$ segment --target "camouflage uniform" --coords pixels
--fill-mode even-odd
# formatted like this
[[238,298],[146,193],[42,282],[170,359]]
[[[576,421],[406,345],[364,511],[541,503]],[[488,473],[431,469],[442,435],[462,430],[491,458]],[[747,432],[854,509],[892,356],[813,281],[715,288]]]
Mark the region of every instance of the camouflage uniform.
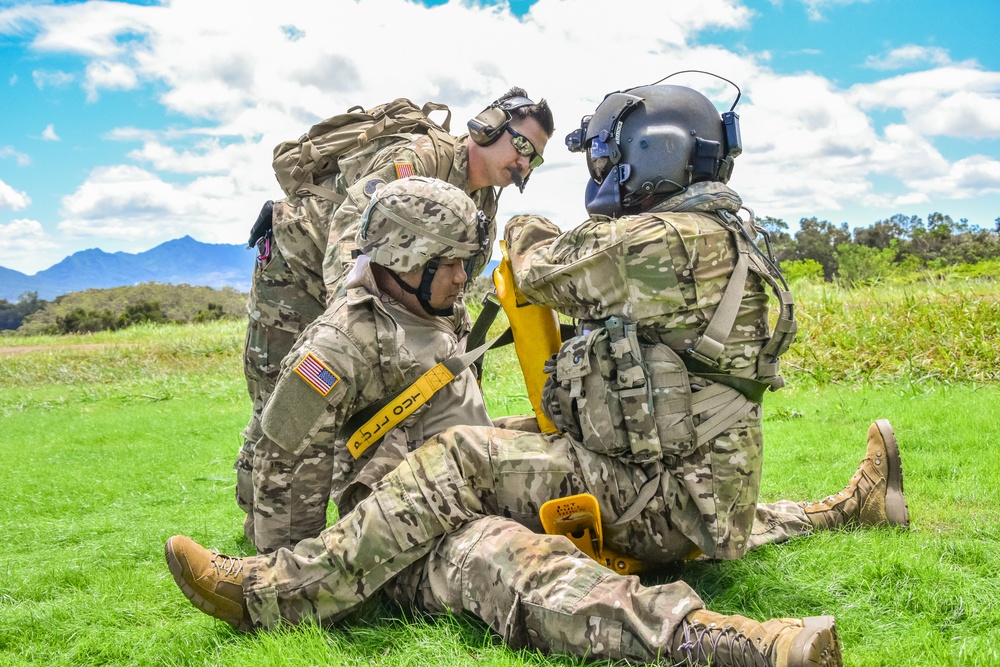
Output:
[[[256,495],[254,506],[257,548],[266,552],[319,534],[326,525],[326,509],[331,496],[342,512],[351,507],[357,497],[366,495],[369,486],[397,466],[406,452],[424,442],[427,436],[455,424],[491,424],[474,375],[468,369],[439,391],[425,406],[390,432],[378,446],[371,447],[356,460],[345,448],[341,430],[349,417],[388,396],[397,395],[436,363],[462,353],[466,331],[464,317],[425,319],[406,310],[380,292],[365,259],[347,283],[346,294],[306,329],[284,363],[275,391],[262,412],[263,436],[255,445],[253,466]],[[332,387],[325,396],[293,369],[311,356],[336,376]]]
[[[455,146],[453,163],[445,179],[439,173],[439,157],[429,136],[423,135],[406,145],[382,152],[367,168],[366,173],[353,175],[354,184],[346,189],[346,200],[337,210],[330,223],[323,272],[329,301],[336,298],[338,288],[353,264],[352,253],[356,248],[354,238],[361,215],[377,187],[408,174],[437,177],[467,192],[478,208],[483,211],[489,222],[489,240],[491,245],[495,237],[495,217],[497,209],[497,194],[492,186],[468,193],[469,165],[468,134],[459,138]],[[485,258],[470,274],[470,278],[480,274],[489,258]]]
[[[600,455],[568,437],[468,426],[454,427],[429,440],[376,486],[374,492],[318,537],[286,550],[245,561],[244,591],[252,620],[263,627],[310,618],[333,622],[394,578],[425,608],[473,611],[514,643],[577,655],[654,661],[668,650],[675,629],[687,613],[704,605],[683,582],[641,589],[634,577],[621,577],[587,559],[563,537],[534,535],[511,524],[540,529],[538,511],[544,501],[587,492],[599,498],[604,520],[604,541],[609,547],[653,564],[670,563],[702,552],[713,558],[738,558],[749,546],[812,532],[804,512],[790,503],[757,506],[762,446],[759,407],[754,407],[739,421],[685,455],[667,455],[664,470],[640,466],[626,456]],[[507,238],[519,287],[530,297],[582,318],[599,319],[613,314],[638,319],[642,335],[673,344],[687,340],[705,321],[703,310],[718,303],[724,282],[736,260],[709,237],[718,230],[711,211],[739,209],[740,199],[724,186],[699,184],[644,215],[614,220],[596,218],[563,235],[549,222],[523,217],[507,228]],[[747,367],[768,334],[763,286],[751,277],[745,289],[743,307],[721,361],[724,369]],[[663,240],[681,227],[698,231],[677,249]],[[700,389],[712,385],[706,380],[692,379]],[[755,518],[762,530],[750,540]]]
[[[316,197],[285,199],[274,204],[271,255],[266,261],[258,260],[255,265],[248,302],[248,323],[243,359],[248,391],[252,400],[252,415],[243,433],[243,444],[234,467],[237,472],[236,494],[238,505],[249,514],[253,512],[252,461],[254,444],[263,435],[260,426],[261,411],[274,388],[281,362],[305,327],[325,311],[326,295],[321,269],[328,232],[325,224],[336,207],[334,202]],[[248,530],[248,539],[253,540],[252,531]]]
[[[244,369],[253,406],[251,419],[243,433],[243,445],[234,466],[237,472],[236,496],[238,504],[252,520],[254,504],[252,472],[254,444],[261,438],[260,415],[275,385],[282,361],[306,326],[322,314],[339,294],[344,278],[353,264],[354,237],[359,219],[376,187],[410,171],[415,175],[431,176],[447,170],[447,181],[464,190],[468,187],[468,136],[455,139],[454,155],[439,155],[428,135],[414,135],[402,144],[398,135],[378,140],[390,144],[371,157],[370,151],[349,154],[339,159],[340,175],[321,186],[334,188],[347,198],[341,205],[319,197],[288,198],[275,204],[272,255],[266,264],[258,262],[255,268],[248,305],[249,317],[244,356]],[[496,190],[484,187],[469,195],[488,218],[490,242],[495,238]],[[246,530],[248,540],[255,542],[253,522],[248,519]],[[440,166],[440,159],[452,159],[450,169]]]

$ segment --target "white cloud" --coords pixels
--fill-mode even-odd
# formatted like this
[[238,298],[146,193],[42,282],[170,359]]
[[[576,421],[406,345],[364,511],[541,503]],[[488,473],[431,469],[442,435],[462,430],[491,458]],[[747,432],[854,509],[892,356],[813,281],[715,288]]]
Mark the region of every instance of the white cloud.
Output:
[[24,272],[34,272],[37,268],[51,264],[54,258],[51,251],[59,246],[44,229],[40,222],[30,219],[15,219],[7,224],[0,224],[0,236],[4,241],[0,246],[0,266]]
[[42,89],[49,87],[59,88],[67,86],[73,82],[75,78],[72,74],[61,71],[34,70],[32,73],[33,80],[37,88]]
[[0,179],[0,210],[20,210],[26,208],[31,202],[30,197],[24,192],[16,190]]
[[914,45],[907,45],[894,49],[884,56],[869,56],[864,63],[866,67],[879,70],[893,70],[928,64],[939,66],[951,65],[951,59],[947,50],[940,47],[929,47]]
[[737,159],[733,182],[735,188],[753,199],[749,202],[760,214],[781,215],[796,211],[805,211],[804,202],[815,208],[839,210],[843,199],[853,200],[866,194],[872,189],[867,177],[869,161],[878,138],[869,118],[846,100],[843,94],[821,76],[806,74],[793,77],[779,77],[761,72],[747,88],[748,100],[740,109],[743,132],[744,154]]
[[44,130],[42,134],[42,138],[47,141],[60,141],[60,139],[56,133],[53,124],[48,124]]
[[989,72],[974,67],[954,65],[896,76],[869,84],[859,84],[849,89],[849,99],[862,110],[899,109],[915,131],[927,136],[949,136],[973,138],[1000,138],[1000,72]]
[[18,152],[12,146],[4,146],[0,148],[0,158],[14,157],[19,167],[20,166],[25,166],[29,165],[31,161],[29,156],[23,153]]
[[37,221],[29,219],[15,219],[8,224],[0,226],[1,234],[7,244],[13,245],[19,249],[26,249],[33,244],[50,244],[49,238],[42,225]]
[[824,19],[823,12],[828,8],[840,6],[845,6],[853,4],[870,2],[870,0],[801,0],[802,4],[806,7],[808,17],[812,20],[816,21]]
[[913,191],[922,192],[934,196],[944,196],[956,199],[968,199],[985,195],[1000,193],[1000,161],[984,155],[974,155],[955,162],[940,173],[928,178],[913,178],[908,183]]
[[[935,137],[1000,137],[1000,75],[970,63],[954,63],[942,48],[908,45],[867,60],[876,70],[921,69],[845,89],[816,74],[779,75],[769,69],[769,54],[731,49],[712,31],[749,29],[754,13],[742,0],[707,0],[701,3],[665,3],[660,0],[615,0],[615,14],[642,19],[592,22],[609,11],[606,0],[539,0],[523,18],[514,17],[505,6],[458,0],[429,9],[409,0],[287,0],[248,10],[237,0],[177,0],[156,7],[104,2],[29,5],[0,10],[0,33],[33,31],[36,51],[82,56],[77,82],[92,100],[106,90],[151,90],[172,120],[170,128],[120,127],[104,138],[138,143],[122,164],[97,169],[62,202],[62,234],[95,243],[123,238],[144,246],[187,233],[205,241],[240,242],[262,199],[280,197],[269,163],[275,144],[301,135],[311,124],[356,104],[369,106],[401,96],[419,102],[442,101],[451,105],[454,132],[491,100],[515,83],[552,102],[557,127],[542,168],[522,196],[512,189],[502,196],[499,219],[527,210],[545,214],[565,228],[583,219],[584,159],[562,150],[562,139],[609,91],[655,81],[674,71],[690,68],[714,71],[741,84],[746,96],[741,104],[745,152],[737,161],[733,185],[759,213],[797,218],[862,204],[890,206],[937,197],[968,197],[995,192],[993,157],[981,156],[944,157],[934,143]],[[708,78],[688,74],[671,81],[698,87],[727,109],[733,98],[732,88]],[[34,77],[40,87],[71,84],[74,74],[40,67]],[[853,0],[801,0],[812,18]],[[901,111],[902,120],[882,127],[871,116],[883,110]]]
[[132,90],[138,85],[138,78],[132,68],[122,63],[102,61],[93,63],[87,66],[84,88],[87,92],[87,100],[92,102],[97,100],[99,89],[118,90]]
[[93,237],[137,242],[146,246],[188,234],[210,242],[238,243],[243,241],[250,223],[263,200],[275,195],[257,187],[247,187],[243,180],[244,172],[236,171],[223,175],[202,176],[187,183],[173,183],[163,180],[155,173],[130,165],[96,168],[76,191],[62,200],[62,218],[57,228],[69,238]]

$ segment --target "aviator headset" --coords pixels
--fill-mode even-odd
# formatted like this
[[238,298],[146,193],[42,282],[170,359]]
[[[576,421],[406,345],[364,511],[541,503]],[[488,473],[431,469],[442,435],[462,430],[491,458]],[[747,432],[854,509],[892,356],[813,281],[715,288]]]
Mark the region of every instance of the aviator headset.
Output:
[[511,110],[536,104],[531,99],[521,96],[516,96],[494,102],[467,123],[469,134],[475,143],[481,146],[488,146],[499,140],[512,120]]
[[[535,105],[532,100],[523,96],[515,96],[494,102],[467,123],[470,138],[479,146],[489,146],[498,141],[508,129],[513,118],[511,111],[518,108]],[[531,157],[531,171],[542,163],[542,158],[526,138],[521,136],[510,127],[510,132],[513,136],[512,142],[519,153]],[[521,179],[519,175],[514,175],[514,183],[522,193],[530,175],[530,171],[528,176]],[[526,143],[523,148],[517,141]]]

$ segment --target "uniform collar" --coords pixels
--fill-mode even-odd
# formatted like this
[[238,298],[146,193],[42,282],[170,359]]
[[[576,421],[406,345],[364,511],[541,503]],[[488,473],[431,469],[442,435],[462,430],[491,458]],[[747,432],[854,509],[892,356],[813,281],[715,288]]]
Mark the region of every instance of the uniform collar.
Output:
[[742,207],[742,200],[737,193],[722,183],[718,182],[701,182],[694,184],[654,206],[649,212],[653,213],[676,212],[705,212],[721,210],[736,212]]

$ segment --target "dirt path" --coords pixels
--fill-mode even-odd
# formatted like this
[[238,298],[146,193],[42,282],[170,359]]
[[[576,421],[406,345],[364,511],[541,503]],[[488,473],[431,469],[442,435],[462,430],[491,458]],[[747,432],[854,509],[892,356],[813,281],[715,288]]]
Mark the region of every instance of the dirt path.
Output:
[[4,356],[43,351],[51,351],[71,349],[78,350],[98,349],[112,347],[127,347],[135,345],[133,344],[109,343],[93,343],[89,344],[57,345],[52,345],[0,347],[0,356]]

